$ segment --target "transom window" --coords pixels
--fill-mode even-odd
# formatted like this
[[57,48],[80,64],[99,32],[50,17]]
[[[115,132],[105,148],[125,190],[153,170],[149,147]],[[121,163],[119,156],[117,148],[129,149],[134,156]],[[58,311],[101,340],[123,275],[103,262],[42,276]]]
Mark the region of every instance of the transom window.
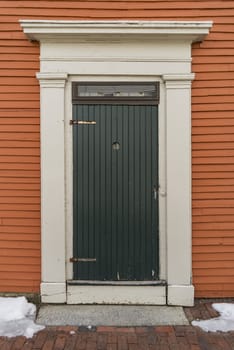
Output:
[[108,84],[102,83],[79,83],[75,82],[73,85],[73,103],[87,103],[92,102],[105,103],[117,103],[121,101],[121,103],[128,102],[126,103],[143,104],[150,104],[155,105],[159,103],[159,83],[137,83],[133,84],[125,83],[112,83]]

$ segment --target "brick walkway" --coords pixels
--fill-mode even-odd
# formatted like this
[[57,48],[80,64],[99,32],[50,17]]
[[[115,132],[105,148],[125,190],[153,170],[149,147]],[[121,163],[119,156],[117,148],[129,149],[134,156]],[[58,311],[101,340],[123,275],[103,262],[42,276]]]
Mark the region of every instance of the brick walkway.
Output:
[[[131,327],[127,328],[119,327],[99,327],[91,329],[84,327],[74,327],[49,327],[35,335],[32,339],[27,339],[23,337],[18,337],[10,339],[0,337],[0,350],[59,350],[155,350],[234,350],[234,332],[222,333],[206,333],[197,328],[190,326],[179,326],[173,327],[169,326],[157,327]],[[184,308],[189,321],[195,319],[205,319],[217,316],[216,312],[211,307],[211,303],[204,302],[202,303],[197,303],[194,308]]]

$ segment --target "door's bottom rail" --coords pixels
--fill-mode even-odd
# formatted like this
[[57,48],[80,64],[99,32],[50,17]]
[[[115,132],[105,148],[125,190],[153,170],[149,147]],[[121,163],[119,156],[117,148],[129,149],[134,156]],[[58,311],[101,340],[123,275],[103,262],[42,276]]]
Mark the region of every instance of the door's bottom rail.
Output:
[[164,286],[167,284],[165,280],[145,281],[106,281],[88,280],[67,280],[67,284],[70,285],[98,285],[105,286],[103,285],[116,286]]

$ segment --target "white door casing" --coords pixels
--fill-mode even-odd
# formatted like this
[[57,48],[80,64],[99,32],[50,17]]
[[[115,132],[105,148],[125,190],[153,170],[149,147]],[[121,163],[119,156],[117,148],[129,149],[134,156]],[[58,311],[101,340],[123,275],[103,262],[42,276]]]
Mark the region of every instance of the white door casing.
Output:
[[[103,294],[107,303],[137,303],[183,305],[193,305],[194,289],[192,282],[191,249],[191,82],[194,78],[191,68],[191,44],[196,41],[201,41],[209,32],[213,22],[139,21],[64,21],[21,20],[21,25],[29,39],[40,41],[40,71],[37,75],[40,83],[41,93],[41,157],[42,275],[41,290],[42,302],[55,303],[82,303],[103,302]],[[71,128],[68,123],[71,118],[71,81],[143,81],[160,81],[159,127],[159,178],[160,188],[159,193],[160,227],[160,278],[166,280],[168,288],[143,286],[137,287],[118,287],[114,288],[95,286],[77,289],[66,286],[66,281],[72,278],[72,269],[69,259],[72,255],[72,163]]]

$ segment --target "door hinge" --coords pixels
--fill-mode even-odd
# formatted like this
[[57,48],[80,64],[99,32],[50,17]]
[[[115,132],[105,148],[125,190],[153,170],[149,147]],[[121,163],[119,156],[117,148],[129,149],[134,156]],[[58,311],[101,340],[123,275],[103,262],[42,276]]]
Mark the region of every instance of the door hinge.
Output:
[[82,258],[72,257],[71,259],[70,257],[70,262],[74,263],[77,262],[96,262],[97,259],[95,258]]
[[96,121],[85,121],[81,120],[83,121],[79,120],[70,120],[70,125],[95,125],[96,123]]

